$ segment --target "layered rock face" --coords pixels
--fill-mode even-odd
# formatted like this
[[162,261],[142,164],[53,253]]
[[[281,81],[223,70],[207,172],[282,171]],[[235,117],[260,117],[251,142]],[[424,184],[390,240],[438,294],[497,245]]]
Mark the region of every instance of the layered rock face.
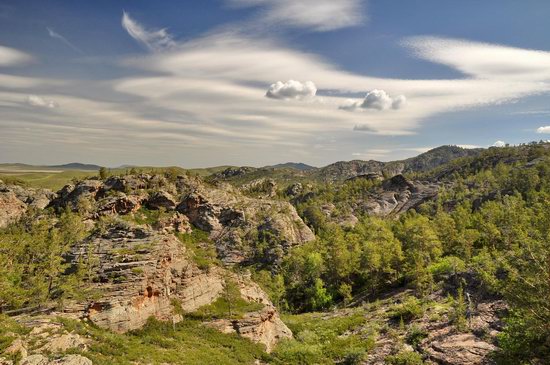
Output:
[[0,179],[0,229],[17,220],[26,212],[29,207],[40,209],[44,208],[55,198],[56,194],[49,190],[45,189],[24,188],[16,185],[6,185]]
[[182,320],[182,315],[175,314],[174,301],[186,312],[192,312],[217,300],[222,295],[228,279],[238,283],[241,297],[246,301],[262,304],[263,310],[245,314],[247,330],[237,332],[256,342],[263,343],[269,351],[279,339],[293,336],[280,319],[277,312],[265,293],[246,276],[236,274],[222,268],[213,266],[207,269],[202,270],[193,262],[182,243],[172,235],[142,229],[119,226],[113,227],[103,234],[94,236],[74,248],[72,259],[74,264],[90,257],[94,257],[93,272],[96,278],[89,289],[100,294],[100,298],[73,306],[83,316],[99,326],[120,332],[141,328],[151,316],[160,320],[176,322]]

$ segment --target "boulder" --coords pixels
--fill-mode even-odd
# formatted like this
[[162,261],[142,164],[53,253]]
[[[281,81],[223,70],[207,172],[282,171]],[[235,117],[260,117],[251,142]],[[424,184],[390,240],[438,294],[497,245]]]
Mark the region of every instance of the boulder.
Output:
[[495,346],[479,338],[472,334],[466,333],[460,333],[443,337],[439,340],[432,342],[423,349],[428,355],[431,360],[439,364],[452,365],[471,365],[492,364],[489,355],[496,350]]
[[159,191],[150,195],[150,196],[145,202],[145,206],[149,209],[154,210],[158,210],[162,208],[166,210],[174,210],[176,206],[176,202],[174,197],[170,193],[163,191]]
[[144,196],[134,195],[127,195],[123,193],[119,193],[113,196],[109,196],[100,200],[97,205],[97,213],[100,215],[116,215],[114,214],[124,215],[135,212],[140,209],[145,198]]
[[81,181],[75,185],[67,185],[60,190],[57,195],[57,198],[52,201],[49,205],[58,208],[64,208],[68,207],[71,209],[76,210],[82,200],[95,200],[103,186],[103,182],[99,180],[94,180],[90,179]]
[[300,183],[295,183],[291,185],[286,188],[285,193],[287,196],[294,197],[301,194],[303,191],[303,185]]
[[240,319],[228,320],[230,319],[222,319],[210,322],[208,326],[215,328],[224,333],[236,333],[254,342],[264,344],[266,348],[266,352],[270,353],[278,342],[283,339],[287,339],[292,338],[292,333],[288,327],[283,323],[279,317],[277,312],[274,307],[265,306],[263,310],[256,312],[247,313]]
[[6,226],[11,223],[16,221],[25,213],[27,209],[27,205],[17,198],[16,194],[12,191],[0,191],[0,228]]
[[20,200],[24,203],[31,207],[39,209],[44,209],[56,196],[56,194],[50,190],[46,189],[36,188],[32,188],[24,187],[16,185],[5,185],[0,182],[0,191],[12,191],[16,196]]
[[188,217],[178,212],[174,212],[170,215],[161,217],[158,221],[154,226],[154,228],[161,231],[165,233],[175,233],[173,232],[182,233],[191,233],[192,229]]

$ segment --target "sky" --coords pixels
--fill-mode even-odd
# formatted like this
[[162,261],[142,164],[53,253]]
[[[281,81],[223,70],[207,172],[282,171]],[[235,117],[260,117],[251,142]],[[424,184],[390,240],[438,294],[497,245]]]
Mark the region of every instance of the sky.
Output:
[[441,145],[456,145],[468,148],[495,146],[550,139],[550,2],[539,0],[425,0],[419,1],[385,0],[93,0],[0,0],[0,162],[16,162],[33,164],[93,163],[105,166],[134,165],[200,167],[223,165],[261,166],[290,161],[322,166],[336,161],[358,159],[395,160],[413,156]]

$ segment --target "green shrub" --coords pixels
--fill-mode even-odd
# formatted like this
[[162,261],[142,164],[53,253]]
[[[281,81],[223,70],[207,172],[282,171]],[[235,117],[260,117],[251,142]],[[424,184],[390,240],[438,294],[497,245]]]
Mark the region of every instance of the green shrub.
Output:
[[216,250],[214,244],[210,239],[208,233],[197,228],[194,226],[191,233],[177,233],[176,235],[179,240],[185,245],[186,249],[190,251],[192,259],[199,268],[204,270],[219,263]]
[[429,269],[431,273],[436,280],[443,280],[453,275],[467,271],[465,262],[461,259],[457,257],[453,256],[448,256],[443,258],[442,258],[435,263],[430,265]]
[[423,329],[415,325],[412,325],[409,329],[406,336],[406,342],[412,346],[414,347],[418,346],[421,341],[428,336],[428,333]]
[[410,296],[405,299],[402,303],[394,305],[391,309],[388,314],[390,319],[397,321],[403,319],[403,321],[408,322],[412,320],[420,317],[423,315],[424,311],[422,304],[418,298]]
[[187,317],[205,320],[224,318],[241,318],[245,313],[257,311],[263,308],[265,306],[259,303],[246,301],[241,297],[240,290],[237,284],[230,279],[226,279],[226,282],[224,290],[221,296],[214,302],[208,305],[200,307],[199,309],[194,312],[187,315]]
[[321,313],[312,313],[297,315],[283,315],[283,320],[291,329],[295,336],[295,340],[289,340],[281,343],[272,355],[276,364],[330,364],[337,363],[352,364],[361,363],[368,350],[373,349],[375,342],[375,334],[362,329],[366,322],[364,310],[355,310],[352,314],[333,316]]
[[402,351],[400,353],[386,357],[385,362],[392,365],[423,365],[424,363],[422,357],[419,353],[411,351]]

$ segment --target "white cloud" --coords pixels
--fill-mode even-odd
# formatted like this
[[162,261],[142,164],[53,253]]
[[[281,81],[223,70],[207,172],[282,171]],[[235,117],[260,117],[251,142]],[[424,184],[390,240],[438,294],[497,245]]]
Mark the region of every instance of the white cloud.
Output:
[[493,147],[505,147],[506,145],[507,144],[503,141],[497,140],[499,141],[496,141],[493,145]]
[[523,49],[493,44],[435,37],[411,37],[403,43],[415,51],[417,55],[424,59],[450,66],[468,75],[489,79],[506,78],[523,81],[532,80],[550,80],[550,52]]
[[542,134],[550,134],[550,126],[542,126],[537,129],[537,133]]
[[310,81],[307,81],[303,83],[298,81],[290,80],[286,82],[278,81],[270,86],[265,95],[265,96],[269,98],[286,100],[291,99],[298,99],[311,98],[316,95],[317,89],[314,83]]
[[48,108],[53,109],[51,108],[55,108],[59,105],[52,100],[47,100],[39,96],[35,95],[29,95],[26,100],[28,104],[35,107]]
[[52,29],[48,27],[46,28],[50,37],[60,40],[62,42],[77,53],[84,54],[84,52],[74,45],[62,35],[56,32]]
[[123,12],[122,21],[122,25],[132,38],[146,46],[149,50],[157,52],[160,51],[169,50],[175,47],[176,45],[171,35],[167,31],[166,29],[152,30],[147,29],[136,21],[130,17],[128,13]]
[[0,45],[0,66],[11,66],[18,65],[30,62],[32,60],[31,56],[25,53],[18,50]]
[[483,148],[483,147],[478,145],[464,144],[460,144],[456,146],[464,149],[474,149]]
[[[436,38],[422,39],[422,45],[429,48],[445,47],[439,52],[455,54],[459,48],[463,55],[452,60],[416,50],[418,56],[426,60],[445,64],[456,70],[482,70],[466,77],[433,80],[376,78],[343,70],[319,56],[293,49],[287,45],[260,36],[248,37],[236,32],[228,33],[212,32],[207,36],[176,44],[170,37],[170,52],[159,52],[126,60],[121,67],[128,67],[122,79],[94,81],[67,80],[65,85],[51,85],[33,78],[0,75],[0,106],[6,106],[0,125],[0,155],[8,151],[7,144],[15,151],[24,146],[37,157],[46,140],[80,144],[72,152],[86,151],[83,147],[96,149],[105,160],[117,159],[122,163],[182,163],[185,155],[185,165],[256,163],[266,165],[269,159],[293,159],[298,156],[313,164],[321,164],[341,158],[368,145],[374,148],[385,148],[383,139],[373,135],[409,135],[417,133],[422,125],[442,113],[509,101],[526,96],[550,91],[550,83],[538,65],[530,66],[523,59],[525,50],[509,47],[505,59],[492,51],[482,57],[496,56],[491,61],[496,68],[510,68],[512,73],[502,74],[479,66],[481,49],[501,47],[472,42],[442,42]],[[325,91],[322,103],[313,98],[311,102],[275,102],[265,97],[267,85],[283,79],[313,80],[319,89]],[[361,108],[362,113],[347,113],[338,109],[351,94],[361,95],[376,88],[382,90],[394,100],[403,93],[410,101],[405,112],[382,111]],[[46,100],[54,100],[63,106],[51,114],[32,108],[21,108],[21,101],[30,94],[40,95]],[[31,128],[36,135],[25,134],[25,127]],[[151,49],[166,49],[158,46],[147,46]],[[517,62],[517,67],[509,67],[510,62]],[[365,134],[353,133],[354,129]]]
[[404,95],[400,95],[394,98],[393,98],[387,93],[383,90],[378,89],[374,89],[368,93],[362,101],[356,101],[350,100],[344,105],[340,106],[340,109],[348,110],[371,109],[382,111],[384,110],[393,109],[395,110],[403,108],[407,104],[407,100]]
[[374,133],[378,132],[372,127],[368,125],[364,124],[358,124],[360,125],[355,125],[353,129],[355,131],[359,131],[366,132]]
[[316,31],[328,31],[358,25],[364,21],[365,6],[366,0],[255,0],[227,0],[230,4],[241,7],[260,6],[265,10],[259,22],[265,24],[283,24],[296,27],[304,27]]

